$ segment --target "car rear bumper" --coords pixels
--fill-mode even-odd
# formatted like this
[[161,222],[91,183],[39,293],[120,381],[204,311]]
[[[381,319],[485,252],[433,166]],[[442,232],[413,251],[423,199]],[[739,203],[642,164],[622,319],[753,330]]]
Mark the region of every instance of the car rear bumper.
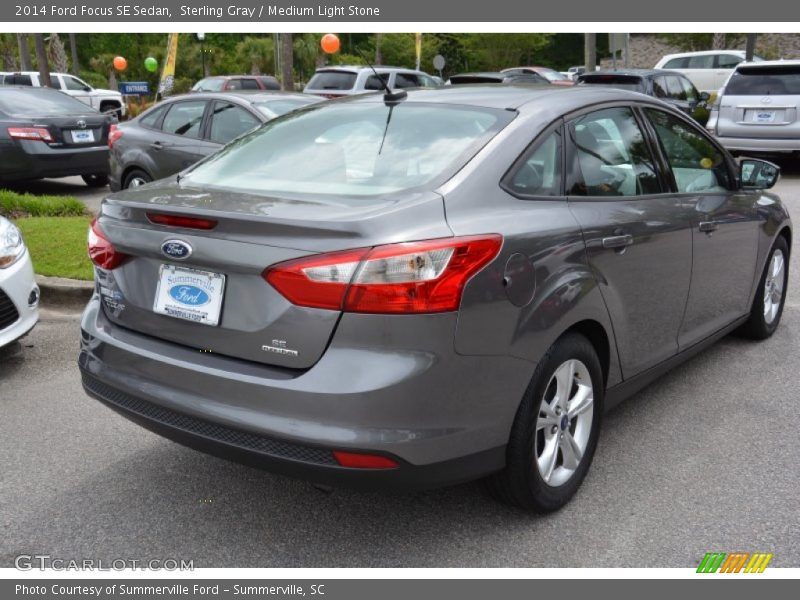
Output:
[[[30,256],[26,250],[22,258],[11,266],[0,270],[0,347],[4,346],[27,334],[34,327],[38,320],[38,307],[39,289],[35,282]],[[29,304],[33,292],[36,300]]]
[[800,151],[800,139],[790,138],[744,138],[725,136],[716,136],[718,140],[727,150],[738,152],[771,153],[791,153],[796,151]]
[[84,148],[55,149],[40,141],[20,140],[16,141],[8,141],[0,146],[4,158],[0,166],[0,177],[4,180],[19,180],[97,174],[107,174],[109,170],[107,146],[96,146]]
[[[469,357],[456,354],[452,347],[456,314],[418,316],[344,315],[332,342],[320,361],[308,370],[294,371],[216,356],[128,331],[108,322],[95,296],[83,315],[79,363],[86,392],[135,422],[166,437],[204,451],[288,475],[333,484],[367,487],[429,488],[471,480],[502,469],[505,458],[505,447],[516,410],[534,368],[530,362],[502,357]],[[382,455],[395,459],[399,466],[393,469],[360,469],[340,467],[333,455],[334,450]],[[408,332],[408,318],[427,320],[416,348],[404,347],[402,328]],[[391,349],[385,348],[387,338],[396,342]]]

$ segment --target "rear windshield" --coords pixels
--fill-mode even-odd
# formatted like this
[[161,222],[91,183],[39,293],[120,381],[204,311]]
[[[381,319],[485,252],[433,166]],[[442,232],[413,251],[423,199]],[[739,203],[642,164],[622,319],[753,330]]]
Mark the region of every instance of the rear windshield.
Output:
[[55,115],[82,114],[97,112],[96,110],[64,93],[46,88],[34,88],[30,90],[8,89],[0,90],[0,111],[6,114],[18,117],[37,117]]
[[605,85],[620,89],[644,93],[646,90],[645,83],[641,77],[616,75],[583,75],[579,82],[580,84],[599,85]]
[[336,195],[350,198],[392,193],[446,180],[456,172],[486,143],[516,116],[510,111],[456,106],[404,103],[394,106],[370,104],[322,105],[281,117],[231,144],[199,165],[181,179],[181,184],[205,186],[266,195]]
[[208,91],[215,92],[220,91],[224,88],[225,79],[221,78],[209,78],[201,80],[194,85],[192,89],[194,91]]
[[451,84],[475,84],[479,83],[490,84],[498,84],[503,83],[504,77],[488,76],[464,75],[466,76],[453,76],[449,79]]
[[325,71],[316,73],[311,79],[308,84],[308,89],[323,90],[351,90],[354,86],[356,81],[357,75],[354,73],[346,71]]
[[725,93],[731,95],[800,95],[800,66],[778,66],[774,67],[742,67],[732,74],[725,88]]

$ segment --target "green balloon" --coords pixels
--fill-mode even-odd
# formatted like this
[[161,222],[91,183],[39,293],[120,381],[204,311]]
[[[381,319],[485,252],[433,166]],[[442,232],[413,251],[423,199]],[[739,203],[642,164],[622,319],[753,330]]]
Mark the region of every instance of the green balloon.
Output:
[[147,57],[144,62],[145,68],[150,72],[154,72],[158,69],[158,64],[157,60],[153,57]]

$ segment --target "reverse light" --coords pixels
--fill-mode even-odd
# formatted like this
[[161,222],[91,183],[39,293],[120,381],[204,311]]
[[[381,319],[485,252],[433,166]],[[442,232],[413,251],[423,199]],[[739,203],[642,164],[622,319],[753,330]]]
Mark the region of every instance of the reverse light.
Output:
[[165,214],[161,213],[153,213],[147,212],[146,216],[151,223],[173,227],[204,230],[210,230],[215,228],[218,222],[216,220],[178,215]]
[[92,222],[89,229],[87,242],[89,259],[97,266],[104,269],[113,269],[121,264],[128,257],[125,254],[118,252],[104,234],[95,217]]
[[39,127],[8,127],[8,134],[10,138],[17,139],[37,140],[50,143],[54,141],[53,137],[47,128]]
[[396,468],[400,465],[394,460],[385,456],[337,451],[333,451],[334,457],[340,466],[352,468],[375,469],[391,469]]
[[112,149],[115,142],[120,139],[123,135],[123,131],[119,129],[117,124],[111,124],[108,135],[108,145],[109,149]]
[[292,303],[301,306],[361,313],[395,313],[404,314],[455,311],[460,304],[463,288],[469,278],[496,257],[502,244],[502,235],[487,235],[458,237],[388,245],[312,256],[282,263],[269,268],[264,273],[265,279]]

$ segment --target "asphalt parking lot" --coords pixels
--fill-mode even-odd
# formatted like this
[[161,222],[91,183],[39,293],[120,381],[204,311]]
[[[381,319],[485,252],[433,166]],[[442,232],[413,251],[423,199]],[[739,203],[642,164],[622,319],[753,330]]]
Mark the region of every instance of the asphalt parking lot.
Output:
[[[494,503],[477,483],[423,493],[399,495],[319,490],[311,485],[212,458],[166,441],[124,420],[82,393],[76,363],[79,324],[75,315],[47,313],[31,336],[0,354],[0,528],[0,567],[12,566],[17,554],[44,554],[64,558],[192,558],[196,567],[613,567],[694,567],[707,551],[755,551],[775,553],[770,566],[800,567],[800,443],[800,402],[798,395],[800,320],[799,260],[793,261],[783,323],[771,340],[757,344],[729,337],[644,390],[606,416],[593,467],[574,501],[558,514],[538,518]],[[776,187],[800,224],[800,169],[786,162],[784,179]]]

